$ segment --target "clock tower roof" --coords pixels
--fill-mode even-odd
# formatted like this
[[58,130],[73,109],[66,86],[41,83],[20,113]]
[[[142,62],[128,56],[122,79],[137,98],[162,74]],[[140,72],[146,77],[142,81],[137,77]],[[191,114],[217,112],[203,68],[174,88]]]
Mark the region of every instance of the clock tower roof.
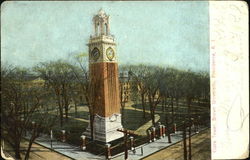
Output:
[[96,15],[94,15],[93,19],[94,29],[95,37],[103,35],[109,36],[110,34],[109,16],[110,15],[107,15],[101,8]]
[[107,14],[103,11],[102,7],[98,12],[98,16],[105,17],[103,16],[107,16]]

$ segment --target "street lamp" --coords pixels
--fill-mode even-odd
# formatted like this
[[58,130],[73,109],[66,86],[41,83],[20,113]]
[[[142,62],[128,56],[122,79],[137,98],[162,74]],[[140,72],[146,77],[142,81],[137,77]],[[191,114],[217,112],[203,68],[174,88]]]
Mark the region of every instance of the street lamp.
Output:
[[86,150],[86,136],[82,135],[81,138],[82,142],[81,147],[82,150]]
[[132,136],[130,136],[129,140],[130,138],[130,148],[133,152],[134,153],[135,153],[134,142],[134,137]]
[[50,136],[51,144],[51,148],[53,148],[52,144],[53,136],[53,132],[51,128],[50,132]]
[[148,129],[147,132],[149,140],[149,143],[153,142],[152,141],[152,133],[150,129]]
[[35,129],[35,121],[30,122],[32,123],[32,129]]
[[61,130],[62,134],[62,140],[61,138],[62,142],[64,142],[66,141],[65,133],[66,131],[65,130]]

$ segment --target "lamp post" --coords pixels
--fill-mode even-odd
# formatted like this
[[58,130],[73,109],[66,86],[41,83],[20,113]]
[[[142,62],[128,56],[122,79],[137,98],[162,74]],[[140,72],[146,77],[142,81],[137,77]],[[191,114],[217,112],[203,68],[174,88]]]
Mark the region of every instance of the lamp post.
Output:
[[51,148],[53,148],[52,144],[53,136],[53,132],[51,128],[50,132],[50,136],[51,144]]
[[66,140],[65,132],[67,132],[65,130],[61,130],[62,135],[61,136],[62,143],[63,142],[67,141]]
[[152,134],[150,129],[148,129],[147,132],[149,140],[149,143],[153,142],[152,141]]
[[130,148],[133,152],[134,153],[135,153],[134,142],[134,137],[132,136],[129,137],[130,143]]
[[199,121],[201,121],[201,117],[199,116],[198,115],[197,126],[197,132],[195,133],[199,133],[200,126],[201,122]]
[[183,123],[183,142],[184,156],[184,160],[187,160],[187,152],[186,139],[186,124],[184,120]]
[[82,150],[86,150],[86,136],[82,135],[81,137],[82,143],[81,144],[81,148]]
[[35,129],[35,121],[30,122],[32,123],[32,129]]
[[194,119],[195,118],[191,118],[191,129],[194,131],[195,130]]
[[165,131],[167,132],[168,139],[168,143],[171,143],[171,134],[170,136],[171,132],[168,121],[168,117],[166,115],[166,127]]
[[128,138],[127,137],[128,135],[132,135],[136,136],[136,134],[132,133],[134,132],[129,131],[126,129],[117,129],[117,131],[125,133],[124,134],[124,144],[125,148],[123,149],[125,149],[124,153],[125,151],[124,155],[124,159],[127,160],[128,158],[128,147],[127,142]]
[[174,123],[173,126],[174,133],[176,134],[177,130],[176,127],[176,123]]
[[23,115],[21,118],[21,126],[24,130],[24,136],[26,136],[26,129],[24,119]]
[[192,117],[189,122],[189,133],[188,131],[189,135],[189,154],[188,159],[191,160],[191,155],[192,157],[191,152],[192,154],[191,147],[192,149],[191,144],[191,127],[193,123]]
[[155,131],[156,131],[155,127],[152,127],[152,141],[154,142],[156,140],[155,135],[156,137]]

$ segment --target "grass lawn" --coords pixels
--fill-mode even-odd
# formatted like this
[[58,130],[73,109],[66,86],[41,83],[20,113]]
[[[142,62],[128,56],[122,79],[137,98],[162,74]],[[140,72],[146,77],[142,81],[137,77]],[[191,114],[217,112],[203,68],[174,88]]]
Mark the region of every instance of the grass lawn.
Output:
[[76,145],[80,145],[80,137],[85,130],[88,125],[88,123],[83,121],[77,120],[76,120],[73,118],[68,118],[68,121],[65,120],[64,123],[63,127],[60,127],[60,125],[59,120],[53,128],[53,132],[56,138],[60,139],[61,131],[61,130],[65,130],[66,132],[66,138],[68,143]]
[[[87,127],[88,126],[88,122],[77,119],[76,119],[72,116],[73,117],[69,116],[67,121],[65,117],[63,120],[63,124],[62,128],[60,125],[59,116],[55,119],[55,115],[52,111],[45,116],[49,117],[48,116],[55,120],[55,124],[52,128],[53,132],[53,137],[59,140],[61,137],[61,130],[65,130],[66,132],[66,138],[68,143],[76,145],[80,145],[80,137]],[[45,134],[50,134],[50,128],[46,129]],[[34,121],[40,117],[38,115],[33,118]]]
[[144,124],[151,120],[150,115],[149,113],[146,113],[146,117],[144,120],[143,115],[143,113],[142,112],[137,110],[125,109],[124,112],[123,123],[123,127],[130,130],[135,130],[142,126]]
[[[89,115],[87,106],[78,106],[77,109],[77,114],[75,113],[75,109],[74,107],[70,108],[68,121],[66,121],[64,117],[64,123],[63,127],[60,127],[59,116],[56,121],[56,125],[53,128],[54,137],[58,138],[59,139],[61,134],[61,130],[66,130],[67,140],[67,142],[76,145],[80,145],[80,137],[87,127],[88,125],[88,119]],[[123,127],[130,130],[137,130],[138,128],[151,121],[151,119],[149,111],[149,106],[147,105],[145,106],[146,110],[146,118],[143,118],[142,107],[140,104],[135,105],[130,102],[126,104],[123,115]],[[175,117],[174,119],[177,126],[182,122],[184,117],[187,113],[187,108],[185,104],[185,102],[180,101],[178,108],[174,102],[174,107]],[[209,117],[209,112],[210,114],[209,108],[203,103],[202,102],[200,107],[195,101],[191,105],[192,111],[191,111],[193,115],[198,114],[200,115],[205,114]],[[171,123],[171,110],[170,106],[165,112],[162,109],[162,108],[161,104],[159,104],[156,109],[155,113],[159,115],[160,117],[159,121],[163,124],[165,124],[165,119],[166,113],[169,118],[169,123]],[[47,116],[54,116],[52,112]],[[146,132],[146,130],[142,132]]]
[[[181,124],[187,114],[188,110],[187,105],[186,107],[185,101],[180,101],[178,105],[174,102],[174,123],[178,124],[177,125]],[[208,105],[204,103],[199,104],[201,105],[199,106],[198,107],[198,103],[194,102],[192,103],[191,104],[191,117],[197,117],[197,115],[199,115],[209,120],[210,111],[210,107],[206,106]],[[166,110],[164,110],[161,104],[161,103],[156,107],[155,114],[160,114],[160,118],[159,122],[162,122],[160,123],[165,124],[166,122],[166,114],[169,120],[169,123],[171,123],[172,116],[171,107],[167,107]],[[130,106],[138,110],[142,110],[142,105],[140,104],[134,104]],[[149,111],[150,109],[149,105],[147,103],[145,106],[146,111]],[[150,121],[150,113],[146,114],[146,119],[149,119]],[[141,113],[142,115],[142,111],[140,111]]]

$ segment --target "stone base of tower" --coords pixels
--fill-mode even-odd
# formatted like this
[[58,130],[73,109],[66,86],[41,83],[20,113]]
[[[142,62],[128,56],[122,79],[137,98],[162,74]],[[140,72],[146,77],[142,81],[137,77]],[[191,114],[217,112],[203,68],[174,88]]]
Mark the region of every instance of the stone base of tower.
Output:
[[[123,128],[121,124],[121,114],[113,114],[112,116],[108,117],[102,117],[98,115],[95,115],[94,122],[94,136],[93,136],[95,141],[108,142],[110,142],[120,138],[124,136],[122,132],[117,131],[117,129],[121,129]],[[87,136],[89,138],[91,138],[91,134],[90,123],[86,130],[83,134]]]

